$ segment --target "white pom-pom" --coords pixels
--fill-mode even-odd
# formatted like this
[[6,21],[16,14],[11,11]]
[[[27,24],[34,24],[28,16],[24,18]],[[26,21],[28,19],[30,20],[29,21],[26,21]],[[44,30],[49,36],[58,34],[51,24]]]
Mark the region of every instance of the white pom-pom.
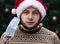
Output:
[[16,9],[14,7],[12,10],[12,14],[16,14]]

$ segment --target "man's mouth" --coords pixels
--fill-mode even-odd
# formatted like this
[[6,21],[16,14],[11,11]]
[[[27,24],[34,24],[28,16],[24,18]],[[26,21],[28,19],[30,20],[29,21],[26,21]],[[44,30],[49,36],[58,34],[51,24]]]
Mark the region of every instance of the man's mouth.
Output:
[[35,22],[27,22],[28,25],[31,25]]

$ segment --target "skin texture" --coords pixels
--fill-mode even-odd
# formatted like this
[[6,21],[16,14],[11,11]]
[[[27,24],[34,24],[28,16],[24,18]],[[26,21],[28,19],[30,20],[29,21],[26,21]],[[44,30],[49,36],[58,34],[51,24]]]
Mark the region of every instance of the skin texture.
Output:
[[32,29],[36,27],[38,26],[36,25],[38,25],[41,18],[40,16],[40,12],[35,8],[30,6],[31,7],[29,7],[22,12],[21,17],[21,22],[23,27],[28,29]]

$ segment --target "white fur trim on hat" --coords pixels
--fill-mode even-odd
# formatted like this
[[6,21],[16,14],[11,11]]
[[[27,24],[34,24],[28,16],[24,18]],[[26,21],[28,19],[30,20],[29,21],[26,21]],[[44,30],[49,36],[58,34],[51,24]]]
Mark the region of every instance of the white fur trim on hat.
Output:
[[11,14],[16,14],[16,9],[14,7],[11,12],[13,13]]

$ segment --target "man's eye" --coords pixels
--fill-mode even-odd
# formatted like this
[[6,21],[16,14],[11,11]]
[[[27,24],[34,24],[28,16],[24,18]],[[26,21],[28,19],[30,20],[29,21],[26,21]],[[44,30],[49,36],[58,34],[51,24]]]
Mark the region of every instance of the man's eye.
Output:
[[33,12],[33,14],[40,14],[37,12]]
[[30,12],[26,11],[22,13],[28,14]]

